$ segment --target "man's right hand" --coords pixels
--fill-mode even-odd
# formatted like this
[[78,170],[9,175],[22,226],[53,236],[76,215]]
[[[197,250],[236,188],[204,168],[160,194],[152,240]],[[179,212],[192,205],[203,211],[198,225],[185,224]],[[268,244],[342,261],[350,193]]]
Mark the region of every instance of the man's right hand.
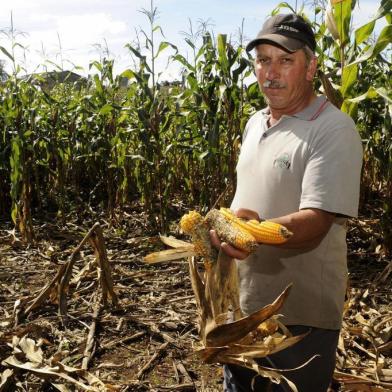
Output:
[[[212,245],[219,250],[220,249],[226,253],[229,256],[238,260],[242,260],[246,259],[249,255],[249,253],[239,249],[225,242],[221,242],[215,230],[210,230],[210,236]],[[236,216],[243,219],[250,220],[260,220],[258,213],[252,210],[246,209],[241,208],[235,212]]]

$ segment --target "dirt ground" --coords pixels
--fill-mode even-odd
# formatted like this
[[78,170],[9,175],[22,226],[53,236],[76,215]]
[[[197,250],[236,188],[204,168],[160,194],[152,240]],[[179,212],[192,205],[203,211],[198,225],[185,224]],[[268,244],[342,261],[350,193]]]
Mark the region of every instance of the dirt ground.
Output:
[[[144,214],[135,207],[123,214],[115,224],[110,224],[102,217],[87,211],[83,214],[67,217],[67,224],[62,224],[52,217],[47,216],[33,222],[37,241],[32,245],[26,246],[13,235],[11,223],[0,220],[0,376],[0,391],[73,391],[82,390],[155,391],[222,391],[222,372],[219,366],[203,365],[193,353],[198,345],[196,304],[193,297],[186,260],[153,265],[142,263],[142,257],[153,251],[165,249]],[[392,391],[392,282],[391,260],[381,252],[377,218],[361,218],[351,223],[348,237],[350,281],[345,319],[339,347],[335,391]],[[67,315],[66,322],[59,314],[58,297],[55,290],[41,305],[26,313],[28,308],[55,276],[61,265],[69,261],[76,247],[96,221],[102,227],[107,254],[118,305],[109,294],[107,307],[102,306],[102,293],[95,254],[91,243],[85,244],[74,264],[70,284],[66,293]],[[171,235],[179,236],[174,221]],[[88,370],[78,371],[85,361]]]

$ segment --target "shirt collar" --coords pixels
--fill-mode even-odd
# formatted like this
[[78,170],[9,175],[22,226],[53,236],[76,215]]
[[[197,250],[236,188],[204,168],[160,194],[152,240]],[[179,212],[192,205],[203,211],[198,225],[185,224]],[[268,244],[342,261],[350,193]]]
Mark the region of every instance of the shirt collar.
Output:
[[[294,117],[303,120],[307,121],[311,121],[317,118],[319,114],[323,111],[327,104],[327,98],[324,96],[317,96],[315,100],[308,106],[301,111],[292,115],[288,115],[285,117]],[[269,107],[264,108],[260,111],[264,117],[269,117],[270,113]]]

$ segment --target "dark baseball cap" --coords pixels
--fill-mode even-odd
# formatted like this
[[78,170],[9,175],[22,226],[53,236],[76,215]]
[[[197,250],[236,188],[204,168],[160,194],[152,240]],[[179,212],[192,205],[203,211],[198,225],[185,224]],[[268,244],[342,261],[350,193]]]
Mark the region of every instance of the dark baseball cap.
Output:
[[271,17],[265,22],[261,30],[258,34],[256,38],[249,42],[246,47],[246,51],[250,51],[260,44],[263,43],[275,44],[292,53],[300,49],[306,45],[314,52],[316,47],[316,43],[314,33],[311,27],[301,16],[294,14],[279,14]]

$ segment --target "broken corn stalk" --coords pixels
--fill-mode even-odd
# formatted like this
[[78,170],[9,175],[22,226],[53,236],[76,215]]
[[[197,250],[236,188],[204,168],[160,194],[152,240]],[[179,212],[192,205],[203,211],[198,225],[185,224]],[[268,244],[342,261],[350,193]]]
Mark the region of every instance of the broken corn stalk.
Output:
[[247,232],[253,236],[258,243],[271,244],[281,244],[286,242],[293,234],[285,227],[278,223],[273,222],[269,221],[265,221],[259,222],[255,220],[251,220],[247,221],[240,218],[236,217],[230,209],[226,208],[221,208],[220,212],[232,225],[241,229],[242,230]]

